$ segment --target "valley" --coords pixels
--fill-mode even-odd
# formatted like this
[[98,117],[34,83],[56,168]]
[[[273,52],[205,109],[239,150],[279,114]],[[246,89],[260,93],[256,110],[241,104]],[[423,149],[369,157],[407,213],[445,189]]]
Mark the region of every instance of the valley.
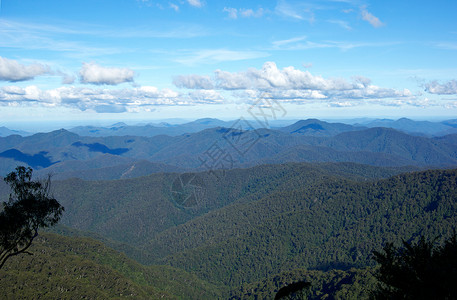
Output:
[[[389,128],[361,128],[312,120],[299,122],[279,129],[253,129],[240,131],[219,127],[177,136],[125,136],[87,137],[64,130],[21,137],[17,135],[0,138],[0,149],[5,173],[13,163],[35,167],[36,176],[53,173],[52,193],[66,209],[59,225],[42,234],[35,246],[36,259],[18,256],[4,272],[3,286],[8,283],[8,293],[14,293],[24,280],[43,286],[43,295],[58,295],[52,290],[58,289],[62,295],[77,288],[83,293],[102,293],[95,297],[111,297],[129,294],[139,299],[151,297],[197,299],[270,297],[285,284],[305,280],[310,282],[312,299],[320,299],[324,296],[366,298],[370,295],[362,286],[376,287],[375,271],[377,267],[371,256],[387,242],[414,241],[421,237],[448,237],[457,221],[457,149],[453,135],[434,137],[412,135]],[[236,158],[228,168],[208,169],[198,164],[199,158],[215,142],[225,146],[222,150]],[[33,266],[41,259],[65,265],[65,284]],[[241,154],[229,142],[227,134],[259,137],[248,150]],[[106,289],[95,291],[91,286],[93,280],[104,280]],[[8,187],[2,182],[0,186],[0,198],[8,198]],[[80,272],[84,272],[87,282],[72,283]],[[11,149],[28,155],[5,156]],[[52,162],[48,167],[43,161]]]

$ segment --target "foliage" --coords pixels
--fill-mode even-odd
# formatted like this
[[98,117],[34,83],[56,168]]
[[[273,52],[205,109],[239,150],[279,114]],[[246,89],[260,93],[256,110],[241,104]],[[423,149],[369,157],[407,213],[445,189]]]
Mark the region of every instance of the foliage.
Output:
[[297,282],[295,282],[286,286],[282,288],[277,292],[275,296],[275,300],[286,299],[305,299],[308,290],[311,285],[309,282],[301,281]]
[[[203,182],[204,194],[201,205],[184,209],[178,207],[172,202],[171,187],[178,174],[171,173],[153,174],[143,177],[126,180],[98,181],[85,181],[77,179],[71,179],[63,181],[53,181],[53,193],[65,208],[66,212],[59,223],[79,230],[95,232],[107,238],[131,245],[141,246],[154,239],[156,235],[168,229],[187,222],[199,216],[237,202],[249,203],[260,199],[277,190],[295,189],[300,186],[306,187],[325,177],[337,175],[352,179],[365,181],[377,178],[384,178],[399,173],[399,169],[389,169],[349,163],[325,164],[293,163],[280,165],[264,165],[246,169],[238,169],[228,170],[221,181],[210,173],[198,173]],[[0,185],[0,194],[6,195],[7,191],[6,186]],[[134,257],[142,262],[151,263],[151,260],[143,260],[139,257]],[[162,248],[150,253],[154,256]]]
[[2,202],[2,210],[0,213],[0,270],[10,257],[23,253],[30,253],[26,251],[31,245],[33,240],[38,234],[38,229],[51,226],[58,222],[64,209],[58,201],[50,196],[50,178],[43,182],[36,181],[32,181],[32,168],[16,167],[16,171],[11,173],[4,179],[6,183],[10,185],[12,191],[7,202]]
[[324,270],[358,268],[373,265],[372,250],[381,247],[386,241],[422,235],[428,237],[450,233],[457,220],[457,170],[436,170],[399,175],[388,179],[369,182],[355,182],[342,179],[316,175],[314,184],[300,186],[298,178],[294,178],[258,200],[247,203],[237,203],[208,213],[187,223],[162,232],[144,249],[159,249],[164,257],[155,263],[165,263],[195,273],[203,279],[216,283],[221,282],[232,287],[260,280],[283,271],[301,268]]
[[332,270],[326,271],[299,269],[283,272],[257,282],[246,284],[230,291],[229,298],[233,300],[238,299],[269,299],[273,300],[278,291],[282,288],[298,281],[307,282],[311,284],[307,291],[305,299],[311,299],[315,300],[322,299],[340,299],[349,300],[368,299],[370,295],[370,291],[375,288],[377,282],[375,277],[372,274],[374,269],[370,268],[357,269],[353,268],[345,271],[339,270]]
[[[72,209],[67,224],[94,232],[110,245],[128,252],[131,257],[141,257],[143,262],[162,266],[144,267],[99,250],[78,252],[98,265],[110,268],[141,287],[154,287],[156,291],[181,298],[204,298],[231,297],[235,299],[271,299],[283,287],[297,281],[311,282],[309,299],[367,299],[371,288],[375,288],[376,280],[371,274],[375,264],[372,258],[372,249],[378,249],[387,241],[411,237],[416,241],[420,235],[427,237],[449,234],[457,221],[457,170],[433,170],[397,175],[387,179],[376,179],[397,171],[352,164],[286,164],[260,166],[250,169],[238,169],[227,171],[223,181],[217,181],[211,174],[203,173],[208,206],[186,209],[177,208],[167,196],[175,174],[158,174],[130,180],[103,182],[87,182],[80,180],[70,180],[57,183],[57,191],[63,195],[66,190],[71,191],[67,200]],[[75,244],[67,245],[61,251],[79,249]],[[224,288],[233,290],[229,295],[223,293]]]
[[419,241],[415,243],[410,243],[403,240],[403,247],[397,247],[392,243],[387,243],[384,247],[382,252],[374,251],[374,259],[381,265],[376,275],[380,283],[374,294],[375,299],[457,299],[457,237],[454,232],[453,237],[448,240],[442,246],[436,246],[434,241],[427,240],[422,236]]
[[165,266],[143,266],[128,258],[123,254],[115,251],[94,240],[87,238],[74,237],[70,238],[55,234],[43,233],[36,240],[30,248],[35,254],[31,256],[15,256],[0,272],[0,299],[36,299],[40,298],[53,299],[121,299],[125,298],[136,299],[215,299],[220,298],[221,292],[217,287],[201,280],[181,270]]

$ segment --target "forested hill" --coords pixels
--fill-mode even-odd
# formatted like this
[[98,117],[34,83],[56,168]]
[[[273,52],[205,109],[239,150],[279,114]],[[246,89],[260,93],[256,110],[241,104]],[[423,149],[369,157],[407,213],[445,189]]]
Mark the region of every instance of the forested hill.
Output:
[[[337,286],[349,280],[343,278],[361,278],[360,268],[373,266],[372,251],[380,249],[388,241],[414,240],[423,235],[427,237],[449,236],[457,222],[457,170],[432,170],[398,174],[403,170],[382,168],[347,163],[335,164],[294,163],[279,165],[264,165],[246,169],[185,174],[167,173],[125,180],[107,181],[86,181],[74,179],[54,182],[54,194],[66,208],[61,224],[90,232],[143,264],[166,266],[159,270],[183,270],[182,276],[191,276],[197,290],[206,289],[208,295],[221,295],[221,290],[233,290],[232,295],[242,295],[250,288],[262,294],[271,292],[270,287],[261,288],[268,278],[285,278],[299,280],[299,274],[320,282],[314,289],[327,286],[324,281],[328,279]],[[184,182],[189,178],[201,194],[186,206],[173,195],[176,182]],[[147,287],[138,287],[136,277],[126,271],[129,275],[119,281],[126,290],[140,294],[146,291],[176,295],[161,287],[162,281]],[[52,251],[49,261],[59,261],[59,252],[66,253],[80,242],[69,239]],[[22,273],[13,276],[30,276],[41,281],[35,273],[43,270],[33,270],[34,274]],[[117,264],[108,266],[118,272],[126,274]],[[1,184],[1,196],[4,200],[8,190]],[[138,267],[136,274],[145,274],[150,271]],[[73,258],[65,256],[54,268]],[[108,255],[96,256],[98,265]],[[282,281],[278,279],[273,287],[277,288]],[[93,256],[92,252],[83,254],[89,258]],[[61,276],[71,276],[68,270]],[[335,287],[332,292],[340,291]],[[195,295],[195,290],[188,295]]]
[[[325,178],[339,176],[356,180],[365,180],[388,177],[404,170],[403,168],[382,168],[349,163],[326,164],[291,163],[279,165],[263,165],[246,169],[236,169],[224,171],[179,174],[175,173],[161,173],[133,179],[109,181],[86,181],[75,179],[54,182],[55,195],[67,209],[60,223],[80,230],[97,232],[102,235],[125,243],[137,245],[151,239],[157,234],[167,229],[186,222],[194,218],[234,203],[247,203],[261,199],[273,193],[299,187],[304,188],[319,182]],[[182,206],[179,196],[189,196],[195,192],[195,202]],[[154,250],[150,255],[156,255]]]
[[371,255],[373,249],[378,249],[387,241],[397,241],[421,235],[432,237],[451,232],[457,221],[457,170],[419,172],[395,176],[391,178],[372,182],[355,182],[345,179],[324,177],[309,186],[288,184],[289,188],[279,188],[258,200],[247,203],[238,203],[209,213],[177,227],[170,228],[150,241],[145,248],[163,255],[156,261],[194,272],[204,279],[233,286],[262,279],[285,270],[304,268],[324,270],[366,266],[372,264]]
[[40,235],[34,242],[29,251],[34,255],[24,255],[12,257],[0,272],[0,299],[7,299],[172,299],[215,299],[221,297],[221,290],[215,286],[201,280],[195,276],[175,268],[164,266],[143,266],[121,254],[92,239],[74,237],[70,238],[59,235],[46,233]]

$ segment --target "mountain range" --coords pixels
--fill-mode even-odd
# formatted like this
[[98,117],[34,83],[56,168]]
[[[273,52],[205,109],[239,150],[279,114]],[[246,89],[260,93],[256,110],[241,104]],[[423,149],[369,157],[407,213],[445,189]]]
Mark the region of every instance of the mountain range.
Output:
[[[457,133],[457,119],[453,119],[433,122],[429,121],[419,121],[406,118],[401,118],[396,120],[390,119],[366,119],[362,120],[358,119],[350,119],[337,123],[331,121],[323,122],[317,119],[297,120],[274,120],[270,123],[271,129],[283,130],[289,132],[294,131],[304,133],[310,135],[327,136],[344,131],[349,131],[354,130],[351,128],[359,129],[377,127],[381,127],[392,128],[410,134],[428,136],[440,136]],[[116,123],[109,126],[95,126],[91,125],[72,127],[68,127],[68,130],[81,136],[103,137],[110,136],[142,136],[149,137],[160,135],[178,136],[187,133],[193,133],[207,129],[217,127],[223,127],[230,128],[239,121],[237,120],[227,121],[211,118],[204,118],[189,122],[173,120],[166,122],[131,125],[121,122]],[[29,136],[34,133],[18,130],[12,130],[2,125],[0,128],[0,137],[5,137],[11,135]],[[245,121],[253,128],[261,128],[264,127],[254,120]]]
[[[351,120],[347,120],[346,123],[322,122],[316,119],[299,120],[290,125],[284,126],[285,121],[280,122],[278,121],[272,123],[272,128],[289,132],[295,131],[306,135],[328,136],[343,132],[366,128],[381,127],[392,128],[409,134],[429,136],[440,136],[450,134],[457,133],[457,120],[452,119],[438,122],[412,120],[407,118],[401,118],[397,120],[389,119],[377,119],[356,123]],[[83,126],[74,127],[68,130],[83,136],[120,136],[124,135],[145,136],[150,137],[163,134],[171,136],[175,136],[187,133],[192,133],[211,128],[218,127],[223,127],[230,128],[238,120],[224,121],[212,118],[204,118],[190,122],[179,124],[172,124],[163,122],[158,124],[153,123],[149,124],[132,126],[124,123],[117,123],[107,127]],[[257,129],[261,127],[256,121],[249,121],[250,126]]]
[[[437,137],[412,135],[392,128],[380,127],[369,128],[338,123],[330,123],[312,119],[299,121],[289,126],[273,129],[234,126],[208,128],[200,131],[180,134],[176,136],[164,135],[156,135],[151,137],[130,135],[93,137],[80,135],[63,129],[47,133],[40,133],[25,137],[14,135],[0,138],[0,176],[13,170],[18,163],[37,169],[39,174],[53,173],[60,179],[74,177],[85,179],[116,179],[146,175],[156,172],[173,172],[189,170],[200,170],[227,169],[239,167],[249,167],[265,163],[306,162],[351,162],[382,166],[452,167],[457,165],[457,133]],[[221,124],[218,120],[209,119],[205,122],[201,120],[192,125],[195,129],[203,126]]]
[[[305,280],[311,282],[310,299],[352,298],[366,299],[376,284],[373,251],[378,250],[387,242],[416,241],[422,236],[439,241],[453,230],[457,214],[457,134],[451,131],[457,127],[455,120],[439,123],[382,120],[357,124],[331,123],[315,119],[301,120],[286,126],[270,128],[256,127],[246,120],[225,123],[215,119],[204,119],[180,126],[161,124],[132,127],[116,123],[116,130],[94,129],[90,137],[81,126],[79,134],[65,129],[30,135],[15,134],[0,138],[0,175],[4,176],[18,165],[32,166],[36,179],[52,173],[52,195],[66,208],[59,225],[37,239],[32,250],[38,254],[34,257],[22,256],[13,259],[2,275],[1,295],[31,295],[39,288],[39,297],[64,298],[69,295],[90,298],[124,298],[210,299],[219,298],[243,299],[270,298],[284,285]],[[8,199],[9,187],[0,181],[0,199]],[[156,127],[168,133],[159,135]],[[432,132],[448,132],[443,136]]]

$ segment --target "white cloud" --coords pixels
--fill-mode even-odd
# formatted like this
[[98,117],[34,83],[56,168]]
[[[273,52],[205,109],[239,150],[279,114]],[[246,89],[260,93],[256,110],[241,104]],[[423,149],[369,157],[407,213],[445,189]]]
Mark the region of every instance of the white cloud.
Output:
[[245,72],[232,73],[220,70],[215,70],[215,78],[216,86],[223,89],[290,89],[337,90],[346,90],[358,87],[355,83],[350,83],[343,79],[325,79],[321,76],[314,76],[308,71],[302,71],[291,66],[279,70],[274,62],[266,62],[261,69],[250,68]]
[[191,6],[198,7],[202,7],[203,5],[201,1],[199,0],[187,0],[187,1]]
[[252,9],[240,9],[239,11],[241,16],[246,17],[253,17],[257,18],[261,17],[264,13],[264,10],[261,8],[260,8],[255,11]]
[[179,6],[173,3],[168,4],[170,5],[170,8],[174,9],[177,13],[179,10]]
[[25,65],[20,63],[15,60],[0,57],[0,80],[13,82],[30,80],[39,75],[50,74],[50,67],[42,64],[34,63],[36,64]]
[[220,92],[213,90],[197,90],[189,92],[189,97],[196,103],[222,103],[224,102],[224,98],[220,93]]
[[307,1],[295,1],[291,2],[284,0],[279,0],[275,8],[275,12],[279,15],[295,20],[304,20],[310,23],[314,23],[315,19],[314,10],[319,7],[319,6]]
[[300,14],[298,13],[296,8],[291,6],[290,4],[283,0],[279,0],[277,5],[275,9],[275,11],[279,14],[284,16],[293,18],[294,19],[302,20],[305,18]]
[[352,30],[351,26],[348,23],[348,22],[341,20],[328,20],[329,24],[330,23],[336,24],[343,28],[347,30]]
[[176,76],[173,80],[173,84],[178,87],[180,88],[197,89],[213,89],[213,84],[209,76],[192,75],[188,75],[186,76]]
[[350,107],[354,106],[354,103],[353,102],[345,101],[343,102],[337,101],[333,102],[332,102],[328,105],[331,107]]
[[363,76],[353,76],[353,80],[358,83],[359,83],[364,87],[366,87],[370,85],[371,83],[371,79],[368,78]]
[[198,90],[210,90],[233,91],[232,96],[245,98],[248,102],[265,92],[270,93],[274,99],[289,102],[296,102],[300,103],[303,100],[321,100],[332,101],[340,103],[351,100],[370,99],[387,99],[391,98],[414,99],[414,97],[409,90],[397,90],[388,88],[384,88],[371,84],[371,79],[361,76],[354,76],[351,81],[341,78],[325,78],[321,76],[312,74],[308,71],[304,71],[296,69],[292,66],[279,69],[274,62],[266,62],[261,69],[251,68],[243,72],[231,72],[220,70],[216,70],[213,77],[200,76],[196,75],[180,76],[175,81],[175,85],[182,88],[186,88]]
[[62,84],[73,84],[76,78],[74,75],[66,74],[62,74]]
[[232,19],[237,19],[238,15],[238,10],[235,8],[230,8],[224,7],[223,11],[228,13],[228,17]]
[[258,18],[262,16],[265,12],[266,11],[262,8],[258,8],[257,10],[241,8],[239,9],[228,7],[224,7],[223,11],[228,13],[228,17],[232,19],[236,19],[239,17],[238,16],[246,18],[253,17]]
[[219,91],[209,90],[198,90],[183,94],[167,88],[162,89],[152,86],[144,86],[136,88],[113,89],[99,88],[90,88],[69,86],[46,90],[42,90],[35,86],[29,86],[24,88],[15,86],[6,86],[0,88],[0,105],[18,106],[19,105],[32,105],[50,107],[55,107],[60,106],[78,109],[82,111],[89,110],[93,110],[100,113],[113,113],[130,112],[147,111],[156,106],[173,106],[222,103],[225,100]]
[[377,17],[370,13],[366,8],[366,6],[362,6],[361,9],[362,19],[370,23],[373,27],[377,28],[383,26],[384,24],[384,23],[380,21]]
[[402,91],[389,88],[382,88],[374,85],[370,85],[362,88],[340,91],[333,95],[339,98],[354,99],[375,99],[394,98],[413,97],[412,93],[407,89],[402,90]]
[[24,89],[16,86],[5,86],[1,89],[6,93],[12,95],[24,95],[25,93]]
[[442,84],[441,84],[436,81],[433,81],[425,85],[425,90],[430,93],[432,94],[451,95],[457,95],[457,80],[451,80],[447,82]]
[[290,39],[274,41],[272,42],[274,46],[278,46],[277,47],[293,43],[299,42],[306,39],[306,36],[301,36],[297,37],[291,38]]
[[102,84],[111,85],[115,85],[127,82],[133,82],[133,78],[135,74],[133,70],[126,68],[117,68],[103,67],[95,63],[84,63],[79,73],[81,82],[99,85],[104,85]]
[[306,36],[300,36],[282,40],[273,41],[272,44],[274,50],[295,50],[293,51],[302,50],[314,49],[329,48],[337,48],[343,51],[347,51],[355,48],[368,47],[383,47],[395,45],[400,44],[400,42],[358,42],[336,41],[329,40],[317,42],[309,41]]

